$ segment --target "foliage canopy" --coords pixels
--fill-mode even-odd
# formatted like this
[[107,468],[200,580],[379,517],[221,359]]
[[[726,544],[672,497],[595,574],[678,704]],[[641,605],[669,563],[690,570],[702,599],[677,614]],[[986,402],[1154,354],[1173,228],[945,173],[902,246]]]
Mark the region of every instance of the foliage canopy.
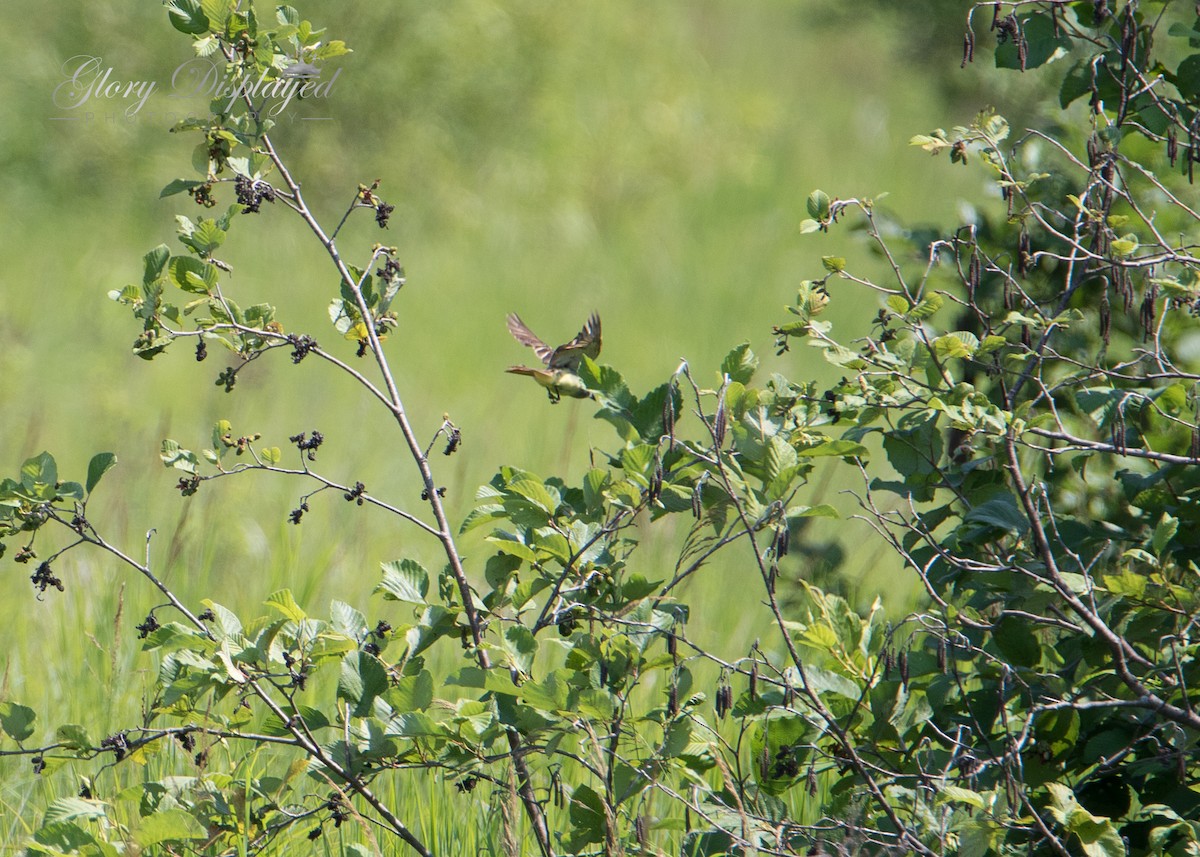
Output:
[[[176,127],[197,137],[192,176],[170,182],[163,194],[187,193],[208,212],[230,191],[236,201],[215,216],[177,217],[178,249],[162,245],[144,255],[141,280],[111,294],[138,323],[134,353],[151,360],[183,345],[229,358],[217,381],[231,393],[256,360],[284,353],[300,368],[325,360],[389,414],[424,488],[419,506],[324,474],[321,432],[263,437],[218,420],[205,450],[166,440],[161,451],[184,496],[251,471],[303,478],[312,486],[290,515],[299,526],[316,497],[331,494],[393,515],[397,527],[440,544],[445,565],[431,570],[408,555],[381,562],[374,612],[390,601],[401,621],[370,620],[362,607],[337,601],[318,619],[286,589],[267,595],[263,617],[239,617],[213,599],[196,608],[182,602],[154,568],[103,537],[91,503],[115,457],[98,453],[81,482],[64,481],[46,452],[0,483],[0,534],[41,592],[67,586],[56,570],[68,550],[99,548],[136,571],[166,599],[138,628],[159,669],[143,722],[97,740],[84,725],[56,724],[49,739],[28,706],[0,701],[0,731],[38,769],[94,758],[102,774],[50,806],[27,846],[35,854],[289,849],[347,822],[363,826],[366,853],[385,835],[429,855],[419,819],[403,818],[385,797],[389,783],[441,776],[495,795],[508,854],[737,853],[1186,854],[1199,850],[1196,686],[1200,409],[1194,360],[1200,284],[1190,186],[1200,153],[1200,18],[1179,3],[1023,0],[975,5],[967,18],[964,63],[993,35],[997,74],[1063,69],[1056,121],[1017,133],[991,108],[960,127],[913,136],[913,145],[985,173],[997,193],[957,230],[936,236],[890,224],[876,201],[810,193],[802,234],[857,227],[891,275],[871,277],[853,260],[825,255],[774,332],[781,355],[802,343],[845,373],[832,387],[776,374],[763,380],[750,345],[734,346],[715,374],[682,363],[647,393],[632,391],[616,369],[583,356],[573,368],[616,435],[585,473],[545,476],[501,466],[461,526],[447,520],[431,452],[458,453],[463,430],[447,416],[432,439],[415,434],[386,354],[406,280],[395,248],[379,244],[345,257],[335,229],[319,222],[269,135],[272,120],[250,91]],[[788,582],[779,568],[811,518],[838,513],[805,501],[809,476],[829,460],[859,479],[857,519],[921,581],[925,607],[891,623],[878,603],[864,614],[813,581]],[[302,219],[325,249],[339,285],[330,298],[331,346],[287,327],[286,311],[231,292],[221,246],[267,204]],[[168,19],[204,55],[221,56],[231,81],[283,80],[348,52],[287,6],[267,20],[231,0],[171,0]],[[763,641],[732,657],[693,619],[685,585],[718,555],[738,557],[739,583],[761,589]],[[639,555],[642,522],[684,520],[688,531],[673,569],[648,569]],[[845,338],[822,316],[833,301],[878,299],[870,327]],[[182,748],[164,776],[110,791],[103,768],[159,760]],[[355,189],[345,217],[371,215],[384,227],[391,212],[378,182]],[[485,530],[489,556],[464,558],[458,538]],[[430,658],[434,649],[460,652],[445,673]]]

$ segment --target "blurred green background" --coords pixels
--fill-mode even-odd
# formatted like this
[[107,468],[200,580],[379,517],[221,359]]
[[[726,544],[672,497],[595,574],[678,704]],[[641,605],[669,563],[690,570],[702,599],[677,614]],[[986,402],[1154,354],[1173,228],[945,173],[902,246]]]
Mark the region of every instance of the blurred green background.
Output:
[[[818,357],[802,349],[774,358],[771,332],[801,279],[822,276],[821,255],[843,255],[868,274],[875,262],[849,234],[799,236],[805,197],[816,187],[840,197],[889,195],[886,205],[907,224],[948,225],[958,197],[975,197],[984,177],[909,149],[908,136],[965,121],[996,96],[982,92],[979,68],[959,69],[962,2],[899,4],[833,0],[558,3],[547,0],[447,0],[443,2],[341,0],[301,7],[303,15],[352,47],[328,100],[300,104],[272,136],[327,228],[339,220],[359,184],[383,179],[379,194],[397,207],[386,233],[360,212],[339,238],[344,257],[364,263],[374,241],[397,245],[409,279],[396,305],[401,321],[387,345],[417,431],[430,437],[446,412],[464,430],[461,454],[434,462],[456,520],[501,462],[577,480],[593,447],[610,447],[616,438],[587,401],[549,405],[541,389],[502,370],[529,357],[505,332],[504,315],[514,310],[551,343],[571,337],[592,309],[604,317],[604,355],[639,392],[660,384],[685,357],[701,378],[713,378],[724,353],[747,339],[765,364],[798,380],[832,377]],[[182,347],[149,364],[131,356],[135,322],[105,294],[140,278],[140,255],[163,241],[175,246],[173,216],[203,214],[186,195],[158,199],[161,187],[191,173],[192,135],[167,133],[173,115],[205,104],[167,97],[170,75],[192,53],[159,4],[7,1],[21,36],[5,55],[0,94],[8,115],[0,127],[0,223],[5,247],[0,330],[0,471],[11,474],[27,456],[49,448],[66,478],[80,478],[93,451],[113,450],[122,463],[106,480],[90,517],[106,535],[140,557],[151,527],[150,555],[158,572],[192,604],[207,596],[253,614],[265,594],[286,585],[317,615],[335,595],[368,611],[379,560],[436,556],[397,523],[323,494],[299,528],[285,522],[307,485],[251,477],[205,485],[196,497],[182,500],[156,454],[163,436],[199,450],[219,417],[282,447],[288,435],[318,428],[327,438],[317,463],[327,474],[419,511],[419,484],[387,416],[315,359],[294,367],[280,351],[249,369],[232,395],[212,383],[227,361],[215,349],[203,364]],[[118,565],[97,553],[70,553],[56,568],[68,591],[37,597],[11,547],[2,564],[0,697],[28,703],[53,722],[87,720],[97,734],[139,711],[135,625],[157,602]],[[284,326],[354,355],[327,323],[337,277],[299,221],[277,204],[236,222],[222,257],[235,268],[223,287],[239,303],[275,302]],[[116,102],[63,111],[51,99],[69,57],[99,55],[116,80],[155,80],[161,90],[130,120]],[[813,525],[805,538],[846,544],[843,571],[861,603],[888,589],[863,525],[842,521]],[[31,778],[24,767],[0,780],[0,842],[21,837]],[[878,308],[872,298],[835,283],[830,317],[839,331],[857,330]],[[717,569],[693,596],[701,603],[729,603],[737,568]],[[723,630],[733,651],[760,634],[750,619]],[[78,693],[81,678],[110,690],[108,701]],[[899,610],[913,595],[901,586],[890,593]],[[830,502],[845,485],[814,487]],[[803,558],[792,557],[791,577],[807,573]],[[665,546],[651,560],[671,562]]]

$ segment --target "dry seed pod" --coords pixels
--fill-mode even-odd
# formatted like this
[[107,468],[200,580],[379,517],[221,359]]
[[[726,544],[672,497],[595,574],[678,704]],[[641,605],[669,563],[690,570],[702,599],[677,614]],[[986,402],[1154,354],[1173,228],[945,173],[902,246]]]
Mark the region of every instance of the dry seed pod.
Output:
[[1110,344],[1111,320],[1111,310],[1107,290],[1107,282],[1106,287],[1102,294],[1099,313],[1100,336],[1105,345]]
[[1140,314],[1144,335],[1144,340],[1148,340],[1153,335],[1154,325],[1156,314],[1156,302],[1158,294],[1158,286],[1151,286],[1147,290],[1141,306]]
[[964,68],[968,63],[973,62],[974,48],[974,33],[969,27],[964,34],[963,59],[960,67]]
[[758,671],[757,664],[755,661],[752,665],[748,682],[748,692],[751,700],[758,700],[757,691]]
[[981,264],[977,248],[973,248],[968,267],[966,284],[969,298],[973,301],[976,290],[980,284],[981,280]]
[[907,688],[909,677],[909,668],[907,651],[900,651],[897,657],[902,686]]
[[715,445],[719,450],[723,445],[727,429],[727,417],[724,391],[722,391],[713,424],[713,434]]
[[1017,257],[1018,273],[1023,277],[1027,277],[1033,260],[1031,242],[1027,231],[1022,229],[1019,235],[1018,242]]

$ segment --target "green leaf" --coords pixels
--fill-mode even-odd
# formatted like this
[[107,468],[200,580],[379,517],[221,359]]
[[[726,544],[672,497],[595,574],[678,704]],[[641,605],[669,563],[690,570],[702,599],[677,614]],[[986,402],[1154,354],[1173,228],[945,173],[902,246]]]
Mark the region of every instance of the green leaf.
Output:
[[509,488],[532,503],[548,515],[553,516],[559,504],[558,500],[547,488],[544,483],[529,477],[516,478],[509,483]]
[[164,439],[161,446],[160,457],[166,467],[178,469],[194,474],[198,471],[199,461],[194,453],[181,447],[177,442],[169,439]]
[[963,517],[964,522],[985,524],[1019,537],[1029,529],[1029,521],[1013,494],[1002,494],[972,508]]
[[379,659],[365,652],[353,652],[343,658],[339,676],[337,693],[338,697],[350,703],[353,707],[351,714],[355,717],[365,717],[371,714],[374,699],[388,690],[389,682],[386,669]]
[[20,470],[22,481],[22,485],[28,489],[38,485],[45,486],[54,486],[58,481],[58,475],[57,466],[54,458],[49,452],[43,451],[42,453],[23,462]]
[[[160,198],[165,198],[203,185],[205,182],[194,180],[175,179],[164,187],[160,193]],[[168,249],[163,244],[162,248],[165,252]]]
[[216,286],[218,281],[217,270],[215,266],[196,258],[185,256],[172,257],[168,265],[168,278],[171,283],[182,290],[190,293],[208,295]]
[[[1024,70],[1033,69],[1045,64],[1066,53],[1071,47],[1071,41],[1065,32],[1061,32],[1049,15],[1036,13],[1020,21],[1021,33],[1025,43],[1025,57]],[[995,64],[997,68],[1022,69],[1021,59],[1015,39],[1009,38],[1002,44],[997,45],[995,52]]]
[[1151,538],[1151,548],[1155,555],[1161,557],[1170,541],[1174,538],[1179,528],[1180,520],[1165,513],[1156,526]]
[[64,724],[56,730],[55,740],[69,749],[78,750],[90,749],[93,745],[89,735],[85,727],[78,724]]
[[[88,845],[98,855],[109,857],[109,853],[116,857],[115,849],[105,843],[98,842],[94,836],[80,825],[70,822],[46,822],[33,833],[33,842],[54,850],[49,854],[89,854],[94,852],[83,850]],[[48,853],[42,848],[29,847],[28,853],[33,854]],[[104,851],[105,846],[112,852]]]
[[804,457],[823,457],[827,456],[850,457],[867,457],[869,450],[865,445],[849,440],[831,440],[798,450],[797,455]]
[[733,382],[744,384],[748,383],[752,378],[759,365],[759,360],[750,348],[749,342],[743,342],[728,353],[721,365],[721,372]]
[[368,624],[363,613],[343,601],[335,599],[331,602],[330,611],[330,625],[335,632],[353,640],[360,640],[365,639],[368,633]]
[[819,190],[815,190],[808,196],[806,204],[807,210],[810,216],[819,221],[824,221],[829,218],[831,202],[830,197],[824,192]]
[[168,809],[143,817],[134,833],[134,839],[141,847],[147,847],[164,842],[174,842],[206,838],[207,833],[202,824],[189,813],[182,809]]
[[429,573],[422,565],[409,559],[382,563],[383,579],[374,591],[383,593],[385,599],[418,604],[426,604],[426,597],[429,587]]
[[933,345],[935,354],[939,360],[954,358],[970,358],[975,352],[979,343],[977,338],[971,332],[959,331],[943,335],[934,340]]
[[170,256],[170,251],[166,244],[161,244],[143,256],[144,269],[143,276],[143,285],[148,286],[157,283],[164,275]]
[[0,727],[9,737],[18,742],[24,741],[33,735],[36,716],[34,710],[26,706],[9,702],[0,702]]
[[44,818],[45,823],[52,824],[64,822],[76,819],[98,819],[105,818],[107,813],[107,804],[103,801],[73,797],[57,799],[47,808]]
[[1193,52],[1186,56],[1179,64],[1176,71],[1176,85],[1183,97],[1189,101],[1193,102],[1200,99],[1200,54]]
[[993,640],[1003,656],[1011,665],[1030,668],[1036,667],[1041,662],[1041,646],[1030,625],[1026,621],[1006,616],[997,623],[993,632]]
[[433,703],[434,685],[432,674],[427,670],[422,669],[418,674],[400,678],[383,696],[396,713],[404,713],[426,710]]
[[919,321],[927,319],[934,315],[944,305],[944,299],[940,294],[934,293],[920,301],[910,309],[906,316],[906,318],[912,321]]
[[575,788],[571,795],[569,814],[571,825],[571,832],[568,842],[571,851],[578,851],[585,845],[603,840],[606,827],[604,805],[599,795],[587,785],[580,785]]
[[89,496],[105,473],[116,465],[117,459],[115,454],[108,452],[95,454],[89,462],[86,484],[86,491]]
[[520,686],[519,691],[521,698],[529,705],[547,711],[556,711],[568,709],[568,686],[565,680],[560,679],[560,671],[554,671],[545,676],[541,681],[528,681]]
[[1127,257],[1135,253],[1140,245],[1136,235],[1130,233],[1119,239],[1113,240],[1110,245],[1111,250],[1114,256],[1121,257]]
[[170,22],[174,28],[183,33],[191,35],[201,35],[208,32],[210,28],[210,24],[198,0],[171,0],[166,4]]
[[509,657],[510,663],[524,673],[529,673],[532,669],[533,659],[538,649],[538,644],[531,631],[523,625],[514,625],[505,630],[503,646]]
[[288,589],[280,589],[268,596],[265,600],[266,605],[275,609],[290,621],[301,622],[308,618],[306,614],[296,601],[292,592]]

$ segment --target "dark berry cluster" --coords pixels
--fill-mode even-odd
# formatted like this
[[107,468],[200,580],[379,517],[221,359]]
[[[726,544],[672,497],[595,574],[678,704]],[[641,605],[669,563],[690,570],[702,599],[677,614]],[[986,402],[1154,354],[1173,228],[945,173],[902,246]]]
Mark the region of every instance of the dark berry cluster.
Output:
[[322,444],[324,439],[323,434],[318,431],[314,430],[310,439],[304,432],[289,437],[289,441],[296,445],[299,451],[307,453],[308,461],[315,461],[316,451]]
[[332,820],[335,827],[340,827],[343,822],[349,818],[349,813],[339,794],[335,793],[330,795],[325,807],[330,811]]
[[360,506],[364,504],[363,496],[366,492],[365,485],[361,482],[356,482],[350,490],[344,493],[344,500],[356,502]]
[[111,750],[114,754],[116,761],[121,761],[127,754],[129,750],[129,745],[126,736],[124,732],[118,732],[101,740],[101,748],[107,749]]
[[181,477],[175,487],[180,491],[182,496],[193,496],[198,490],[201,480],[198,475],[193,475],[189,477]]
[[451,425],[447,432],[447,444],[444,450],[444,455],[449,456],[458,450],[461,445],[462,441],[461,431],[458,427]]
[[237,202],[244,206],[243,213],[259,213],[262,202],[274,202],[276,198],[276,192],[270,184],[264,181],[251,179],[247,176],[239,175],[235,181],[235,187]]
[[378,656],[382,653],[383,647],[393,627],[386,620],[380,620],[375,628],[368,633],[369,641],[363,647],[363,651],[374,656]]
[[389,284],[396,283],[402,288],[406,281],[404,269],[395,259],[388,257],[383,267],[376,270],[376,274],[380,279]]
[[291,681],[292,686],[301,691],[305,689],[309,671],[309,667],[293,658],[289,652],[284,651],[282,656],[284,663],[288,670],[288,674]]
[[65,591],[61,579],[54,575],[51,569],[50,563],[47,561],[40,564],[30,579],[37,589],[43,593],[51,586],[61,592]]
[[203,362],[206,358],[208,354],[207,347],[205,339],[202,336],[197,342],[195,353],[195,358],[197,362]]
[[293,364],[297,364],[303,360],[314,349],[319,347],[317,342],[308,335],[301,335],[289,334],[287,338],[288,343],[294,346],[290,356]]
[[288,518],[289,522],[293,524],[299,524],[302,518],[303,514],[309,511],[309,506],[306,502],[302,502],[298,507],[290,512]]
[[305,452],[309,461],[315,461],[316,451],[321,445],[324,439],[322,434],[318,431],[314,430],[309,438],[305,433],[300,433],[289,437],[289,441],[295,445],[301,452]]
[[144,639],[161,627],[153,613],[150,613],[142,623],[135,626],[139,639]]
[[375,219],[380,228],[387,228],[390,217],[395,207],[384,202],[380,201],[375,207],[376,214]]
[[[446,489],[444,486],[436,488],[436,493],[438,497],[444,498],[446,493]],[[427,502],[430,498],[430,494],[427,488],[421,492],[421,499]]]

